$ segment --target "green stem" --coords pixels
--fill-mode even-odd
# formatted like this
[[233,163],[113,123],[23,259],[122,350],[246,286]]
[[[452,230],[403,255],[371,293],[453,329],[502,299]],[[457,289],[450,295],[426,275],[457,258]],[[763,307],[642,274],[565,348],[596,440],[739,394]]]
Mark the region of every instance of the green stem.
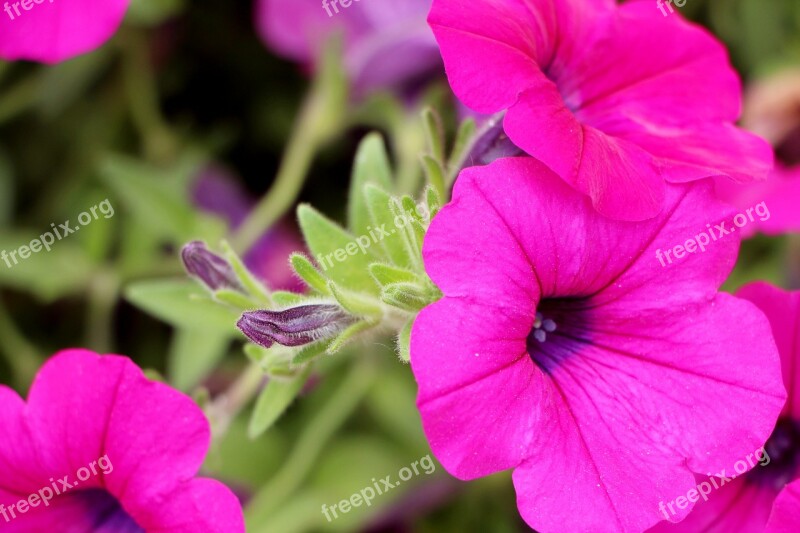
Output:
[[290,456],[275,476],[253,497],[246,512],[246,520],[254,526],[264,522],[271,512],[278,508],[290,499],[314,465],[318,457],[331,438],[350,416],[368,391],[373,382],[376,370],[370,361],[356,361],[348,374],[342,381],[329,401],[318,411],[307,425],[293,448]]
[[113,337],[114,313],[120,289],[120,284],[115,274],[110,271],[103,271],[96,274],[89,287],[87,320],[86,325],[87,329],[85,334],[87,345],[100,353],[108,353],[113,351]]
[[0,299],[0,337],[2,341],[0,345],[0,352],[4,355],[13,374],[15,387],[22,391],[30,385],[38,369],[44,361],[37,348],[20,333]]
[[256,395],[260,389],[264,379],[264,372],[258,364],[251,363],[248,367],[237,379],[226,392],[220,395],[210,404],[206,410],[212,429],[212,440],[216,440],[225,434],[231,423]]
[[301,190],[315,154],[322,144],[339,133],[346,124],[346,111],[348,107],[348,88],[345,74],[341,66],[341,43],[335,38],[325,49],[320,67],[294,127],[283,159],[272,186],[231,239],[231,244],[236,253],[243,254],[276,222],[293,206]]
[[314,102],[315,98],[313,92],[294,128],[287,148],[274,182],[268,192],[256,206],[231,240],[232,247],[240,254],[244,253],[277,221],[293,206],[299,195],[319,144],[316,131],[327,117],[324,108]]
[[120,41],[123,47],[123,77],[132,120],[141,137],[147,159],[159,162],[171,159],[175,154],[177,142],[160,110],[157,82],[149,56],[148,39],[139,32],[131,31],[124,34]]

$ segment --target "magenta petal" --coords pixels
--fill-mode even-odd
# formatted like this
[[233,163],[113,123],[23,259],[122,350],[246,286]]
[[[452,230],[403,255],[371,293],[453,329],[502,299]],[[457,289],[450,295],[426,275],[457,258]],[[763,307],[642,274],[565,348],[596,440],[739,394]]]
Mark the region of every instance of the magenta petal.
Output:
[[[424,428],[434,454],[450,473],[462,479],[471,479],[516,466],[527,456],[527,446],[543,400],[536,391],[541,389],[544,376],[528,357],[524,340],[530,327],[519,327],[520,320],[534,309],[495,307],[480,312],[467,303],[455,299],[446,299],[424,309],[416,320],[411,339],[411,354],[426,352],[426,357],[412,357],[411,364],[419,385],[418,406],[422,415]],[[461,429],[453,432],[454,425]]]
[[198,478],[185,483],[166,498],[152,503],[148,509],[142,509],[143,518],[142,523],[147,525],[147,532],[193,533],[197,532],[214,533],[245,532],[245,528],[241,505],[235,495],[223,483],[210,479]]
[[[707,500],[702,500],[702,495],[698,494],[698,501],[690,514],[683,520],[677,523],[665,521],[648,530],[648,533],[724,533],[736,531],[761,533],[766,523],[775,498],[775,492],[748,482],[743,478],[734,479],[715,489],[706,476],[696,476],[696,486],[706,483],[701,490],[708,493]],[[671,520],[676,520],[666,505],[672,504],[672,509],[679,509],[673,500],[678,496],[686,496],[686,492],[682,494],[674,494],[664,501],[664,511]]]
[[776,499],[768,522],[764,533],[796,533],[800,527],[800,481],[795,481],[784,488]]
[[738,297],[748,300],[756,305],[769,319],[776,343],[781,356],[783,381],[788,394],[788,398],[783,413],[796,420],[800,420],[800,291],[788,292],[763,282],[755,282],[741,288],[737,293]]
[[756,219],[743,229],[743,237],[749,237],[759,232],[772,236],[779,235],[790,232],[800,232],[800,209],[797,209],[797,200],[800,196],[800,167],[788,169],[777,167],[766,181],[742,184],[732,182],[724,178],[715,180],[715,184],[718,197],[736,207],[742,212],[755,207],[764,202]]
[[[23,59],[49,63],[56,63],[93,50],[101,45],[115,33],[121,22],[129,4],[129,0],[103,0],[99,2],[95,0],[31,0],[23,3],[7,2],[1,9],[11,7],[5,11],[0,11],[0,57],[9,60]],[[19,6],[20,15],[15,12],[15,4]],[[27,11],[22,8],[25,4],[31,6]]]

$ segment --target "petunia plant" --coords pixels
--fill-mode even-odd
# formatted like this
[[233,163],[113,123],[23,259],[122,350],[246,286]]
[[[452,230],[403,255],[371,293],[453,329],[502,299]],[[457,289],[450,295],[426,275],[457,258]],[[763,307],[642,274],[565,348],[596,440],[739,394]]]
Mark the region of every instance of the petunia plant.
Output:
[[428,183],[418,197],[396,194],[396,181],[382,137],[376,133],[365,136],[357,152],[352,173],[346,227],[341,226],[308,205],[300,205],[296,215],[311,257],[297,251],[288,259],[297,277],[303,281],[306,290],[298,292],[272,290],[248,269],[230,245],[222,241],[220,254],[212,252],[203,242],[190,242],[183,248],[182,256],[186,271],[208,290],[209,299],[241,315],[236,324],[250,342],[244,349],[245,353],[270,379],[263,390],[251,423],[251,437],[267,430],[300,391],[318,357],[335,355],[348,345],[389,334],[394,336],[399,359],[408,363],[411,328],[418,312],[442,296],[427,274],[422,255],[423,241],[431,220],[439,211],[451,185],[454,165],[459,165],[475,139],[473,121],[466,121],[460,130],[449,157],[445,158],[445,141],[438,117],[429,109],[422,117],[430,148],[423,158]]

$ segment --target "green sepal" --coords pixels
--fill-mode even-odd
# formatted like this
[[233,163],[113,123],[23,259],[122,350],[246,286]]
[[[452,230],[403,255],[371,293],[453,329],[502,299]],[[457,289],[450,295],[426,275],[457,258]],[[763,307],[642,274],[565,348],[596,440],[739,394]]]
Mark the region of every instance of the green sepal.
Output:
[[377,133],[371,133],[364,138],[360,144],[356,156],[350,186],[348,210],[348,228],[356,235],[366,235],[372,220],[368,209],[364,192],[364,187],[370,183],[387,190],[392,190],[392,173],[386,148],[381,135]]
[[382,263],[372,263],[369,268],[370,273],[376,282],[382,286],[402,282],[414,283],[418,281],[418,276],[414,272],[388,264]]
[[[355,237],[340,226],[327,218],[308,205],[301,205],[298,209],[298,218],[306,243],[327,276],[332,280],[343,286],[357,291],[376,292],[374,284],[370,278],[364,275],[370,263],[381,258],[373,253],[374,248],[367,248],[365,254],[357,247]],[[344,249],[352,250],[355,246],[355,253],[350,253]],[[340,255],[340,259],[334,255]]]
[[366,200],[374,228],[381,228],[390,234],[383,236],[379,242],[386,255],[392,263],[401,266],[407,266],[411,264],[402,239],[402,231],[395,226],[394,215],[391,209],[392,197],[385,191],[368,183],[364,190]]
[[305,283],[310,288],[320,293],[328,295],[329,294],[327,285],[329,280],[313,265],[309,259],[299,252],[295,252],[290,257],[290,262],[295,272]]
[[249,426],[248,433],[251,439],[257,438],[270,428],[280,417],[297,397],[311,372],[311,364],[290,380],[271,379],[259,396]]
[[396,344],[399,359],[404,362],[410,362],[410,341],[411,333],[414,321],[414,318],[410,318],[405,325],[397,335]]
[[375,322],[365,321],[360,321],[351,325],[336,337],[328,346],[326,350],[328,354],[334,354],[341,350],[344,346],[360,334],[373,328],[377,325]]
[[383,310],[380,302],[373,297],[350,291],[337,285],[333,282],[329,282],[329,287],[330,293],[343,309],[354,316],[380,318],[383,314]]

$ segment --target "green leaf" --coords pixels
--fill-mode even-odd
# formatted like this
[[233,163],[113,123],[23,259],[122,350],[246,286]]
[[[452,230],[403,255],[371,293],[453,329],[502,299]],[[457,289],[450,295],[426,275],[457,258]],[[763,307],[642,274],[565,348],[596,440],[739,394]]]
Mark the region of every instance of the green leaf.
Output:
[[418,281],[418,277],[414,272],[391,265],[380,263],[372,263],[369,268],[370,273],[376,281],[382,286],[394,283],[405,282],[413,283]]
[[398,335],[396,341],[398,355],[401,361],[406,362],[410,362],[410,341],[411,333],[414,321],[412,317],[401,330]]
[[429,186],[441,197],[444,197],[446,193],[446,183],[445,172],[440,163],[432,157],[428,155],[423,155],[421,158],[422,164],[425,171]]
[[[448,172],[455,173],[459,171],[464,158],[469,154],[465,153],[472,143],[477,127],[476,121],[472,118],[468,118],[460,124],[455,138],[454,145],[447,163],[448,168]],[[455,177],[451,175],[451,179]]]
[[355,292],[349,291],[337,286],[334,282],[330,282],[329,287],[331,294],[343,309],[355,316],[370,317],[380,318],[383,314],[383,311],[379,301],[370,296]]
[[174,335],[168,361],[168,374],[170,378],[170,383],[178,389],[185,392],[195,387],[213,370],[226,354],[228,345],[230,341],[230,335],[220,333],[213,330],[209,331],[202,329],[178,329]]
[[275,291],[272,295],[274,305],[278,308],[285,308],[303,304],[308,298],[308,297],[302,294],[293,293],[288,291]]
[[394,307],[400,308],[408,311],[417,312],[426,306],[431,303],[429,295],[420,287],[416,284],[410,283],[396,283],[384,287],[381,295],[383,302]]
[[425,134],[427,143],[430,149],[431,154],[436,161],[444,162],[445,158],[445,143],[444,134],[440,118],[432,108],[426,108],[422,114]]
[[[82,293],[92,278],[95,267],[88,257],[76,245],[78,241],[56,240],[49,251],[43,248],[37,253],[30,253],[28,258],[22,260],[18,249],[23,246],[30,248],[32,241],[37,240],[42,243],[42,235],[31,232],[0,233],[0,254],[5,253],[5,257],[0,259],[0,286],[7,287],[34,294],[43,301],[51,301],[65,296]],[[47,228],[43,233],[51,230]]]
[[129,285],[125,291],[125,297],[130,303],[161,320],[173,326],[190,330],[200,329],[233,338],[237,331],[235,326],[240,316],[238,312],[228,307],[220,305],[209,298],[204,290],[191,281],[159,280],[139,282]]
[[328,295],[328,280],[325,275],[319,272],[309,259],[302,254],[295,252],[290,257],[290,262],[297,275],[311,288],[317,292]]
[[432,187],[428,187],[424,193],[427,206],[428,210],[428,225],[439,211],[441,208],[442,204],[441,200],[442,196],[437,193]]
[[353,324],[347,328],[334,339],[327,347],[327,353],[332,355],[338,352],[347,344],[356,338],[358,335],[376,327],[377,323],[365,321],[360,321]]
[[325,353],[329,342],[328,338],[326,340],[308,345],[302,348],[292,359],[292,364],[297,365],[306,363]]
[[247,310],[251,310],[258,307],[256,304],[245,295],[238,291],[227,289],[220,289],[222,290],[215,291],[213,295],[215,300],[222,303],[243,311]]
[[248,433],[251,439],[257,438],[271,427],[280,417],[295,399],[308,379],[311,371],[310,364],[298,375],[292,379],[287,381],[273,379],[269,381],[257,400],[254,412],[250,422]]
[[393,264],[405,267],[410,265],[410,259],[400,236],[402,232],[395,226],[394,215],[390,207],[393,198],[383,190],[370,184],[365,187],[365,195],[367,204],[376,233],[385,232],[389,234],[380,236],[379,244]]
[[237,253],[234,251],[227,241],[222,241],[222,247],[225,259],[227,259],[234,272],[244,288],[252,298],[264,305],[269,307],[272,303],[272,299],[269,291],[265,285],[251,273]]
[[403,246],[405,251],[405,255],[410,258],[411,265],[420,271],[424,270],[421,253],[425,230],[415,212],[415,204],[409,197],[405,197],[400,201],[410,200],[410,206],[404,206],[397,199],[393,199],[390,203],[390,208],[396,221],[403,221],[402,227],[398,227],[398,234],[402,238],[398,239]]
[[196,167],[174,169],[168,172],[146,165],[138,161],[120,156],[108,156],[101,166],[100,173],[104,181],[113,191],[134,217],[136,223],[146,226],[163,238],[178,245],[197,239],[215,243],[225,235],[225,225],[222,221],[201,214],[191,206],[183,185],[184,176],[178,176],[177,171],[188,172],[196,170]]
[[388,156],[383,139],[378,133],[371,133],[361,142],[356,155],[350,187],[348,210],[348,226],[355,235],[368,235],[371,219],[364,194],[364,188],[367,184],[371,183],[387,190],[392,190],[392,175]]
[[351,234],[325,217],[308,205],[301,205],[298,209],[298,216],[300,225],[307,244],[325,273],[330,279],[350,289],[377,294],[377,288],[373,281],[365,274],[370,263],[374,262],[379,259],[374,253],[372,248],[359,245]]

